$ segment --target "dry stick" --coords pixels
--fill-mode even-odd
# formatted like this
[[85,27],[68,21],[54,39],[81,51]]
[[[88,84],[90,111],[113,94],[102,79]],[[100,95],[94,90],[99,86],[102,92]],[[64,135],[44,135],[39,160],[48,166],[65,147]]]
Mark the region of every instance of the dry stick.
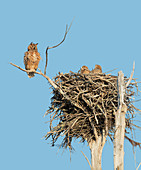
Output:
[[135,65],[135,60],[133,63],[133,69],[129,79],[126,85],[126,89],[128,87],[132,79],[134,73]]
[[141,161],[137,168],[136,170],[138,170],[141,164]]
[[46,63],[44,73],[44,75],[46,75],[46,71],[48,60],[48,52],[47,52],[49,48],[50,47],[47,47],[46,52]]
[[135,141],[129,138],[125,135],[125,137],[132,145],[133,146],[139,146],[141,149],[141,143]]
[[12,63],[9,63],[12,65],[23,71],[27,73],[34,72],[36,74],[42,75],[42,76],[46,78],[51,85],[57,90],[61,93],[59,94],[62,94],[65,98],[66,99],[69,101],[75,106],[80,109],[84,111],[84,109],[78,104],[74,102],[66,95],[65,94],[59,87],[60,86],[58,86],[47,76],[43,74],[39,68],[38,68],[40,72],[27,70],[23,69],[20,67]]
[[111,72],[118,69],[119,68],[115,68],[115,69],[102,73],[105,74]]
[[61,93],[59,94],[61,94],[69,101],[74,105],[79,108],[83,110],[83,108],[79,105],[76,103],[71,101],[71,99],[67,96],[65,94],[59,87],[60,86],[58,86],[47,76],[42,73],[40,69],[38,70],[41,72],[27,70],[23,69],[20,67],[12,63],[9,63],[12,65],[23,71],[27,73],[31,72],[35,72],[33,73],[41,75],[46,78],[51,85],[57,90]]
[[33,71],[23,69],[20,67],[12,63],[9,63],[12,65],[23,71],[27,73],[34,72],[36,74],[42,75],[42,76],[46,78],[49,82],[55,89],[59,89],[61,94],[64,94],[62,90],[60,89],[59,88],[49,77],[45,75],[40,71],[40,72],[35,71],[31,70]]
[[68,29],[68,25],[66,25],[66,29],[65,34],[63,39],[60,43],[56,45],[51,47],[47,47],[46,52],[46,63],[44,73],[44,75],[46,75],[46,71],[48,59],[48,49],[56,48],[57,47],[63,43],[66,38],[67,33],[68,33],[72,25],[74,18],[73,19]]
[[91,169],[91,165],[88,159],[85,154],[81,151],[81,152],[87,161]]

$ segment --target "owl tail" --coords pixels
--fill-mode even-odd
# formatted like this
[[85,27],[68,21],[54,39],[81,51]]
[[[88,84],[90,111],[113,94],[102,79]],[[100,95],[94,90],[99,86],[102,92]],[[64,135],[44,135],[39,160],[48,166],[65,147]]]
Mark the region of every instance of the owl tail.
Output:
[[28,77],[31,78],[35,76],[35,73],[34,72],[30,72],[29,74],[28,72]]

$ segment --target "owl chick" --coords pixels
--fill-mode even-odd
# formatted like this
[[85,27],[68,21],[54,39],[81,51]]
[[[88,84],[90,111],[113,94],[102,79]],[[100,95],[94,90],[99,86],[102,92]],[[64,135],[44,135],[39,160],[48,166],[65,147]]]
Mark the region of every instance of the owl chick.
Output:
[[102,73],[102,69],[100,65],[95,65],[95,68],[90,72],[95,74]]
[[87,66],[82,66],[80,70],[80,73],[83,74],[89,74],[90,72],[90,71]]
[[[28,70],[33,71],[31,70],[35,71],[37,70],[40,59],[41,59],[40,54],[38,51],[37,47],[38,43],[36,44],[35,45],[32,41],[28,47],[28,51],[26,53],[25,51],[24,60],[25,69]],[[34,76],[34,72],[29,72],[31,73],[27,73],[29,78],[35,77]]]

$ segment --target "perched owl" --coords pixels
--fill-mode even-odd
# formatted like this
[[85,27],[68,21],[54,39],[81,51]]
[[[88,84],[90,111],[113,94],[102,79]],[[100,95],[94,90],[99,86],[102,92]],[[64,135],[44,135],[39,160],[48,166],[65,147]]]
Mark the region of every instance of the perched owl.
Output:
[[90,72],[95,74],[102,73],[102,69],[100,65],[95,65],[95,68]]
[[[35,45],[32,41],[28,47],[28,51],[26,53],[25,51],[24,59],[25,69],[28,70],[33,71],[31,70],[35,71],[37,70],[40,59],[41,59],[40,54],[38,51],[37,47],[38,43],[36,44]],[[34,76],[34,72],[29,72],[31,73],[27,73],[29,78],[35,77]]]
[[85,74],[89,74],[90,72],[90,71],[87,66],[82,66],[80,70],[80,73]]

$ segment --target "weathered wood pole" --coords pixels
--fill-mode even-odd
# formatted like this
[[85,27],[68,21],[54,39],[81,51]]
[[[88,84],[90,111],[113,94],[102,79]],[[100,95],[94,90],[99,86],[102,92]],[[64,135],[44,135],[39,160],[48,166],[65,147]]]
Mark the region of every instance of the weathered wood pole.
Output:
[[124,77],[124,73],[123,75],[122,71],[119,71],[118,74],[118,84],[117,82],[118,88],[118,110],[115,114],[115,128],[114,145],[114,170],[124,170],[124,143],[125,127],[125,115],[127,111],[127,107],[125,103],[124,102],[125,86]]
[[101,164],[101,160],[103,148],[106,141],[106,137],[107,135],[102,134],[99,136],[97,136],[96,140],[91,140],[91,142],[89,144],[90,149],[91,153],[91,170],[102,170]]

